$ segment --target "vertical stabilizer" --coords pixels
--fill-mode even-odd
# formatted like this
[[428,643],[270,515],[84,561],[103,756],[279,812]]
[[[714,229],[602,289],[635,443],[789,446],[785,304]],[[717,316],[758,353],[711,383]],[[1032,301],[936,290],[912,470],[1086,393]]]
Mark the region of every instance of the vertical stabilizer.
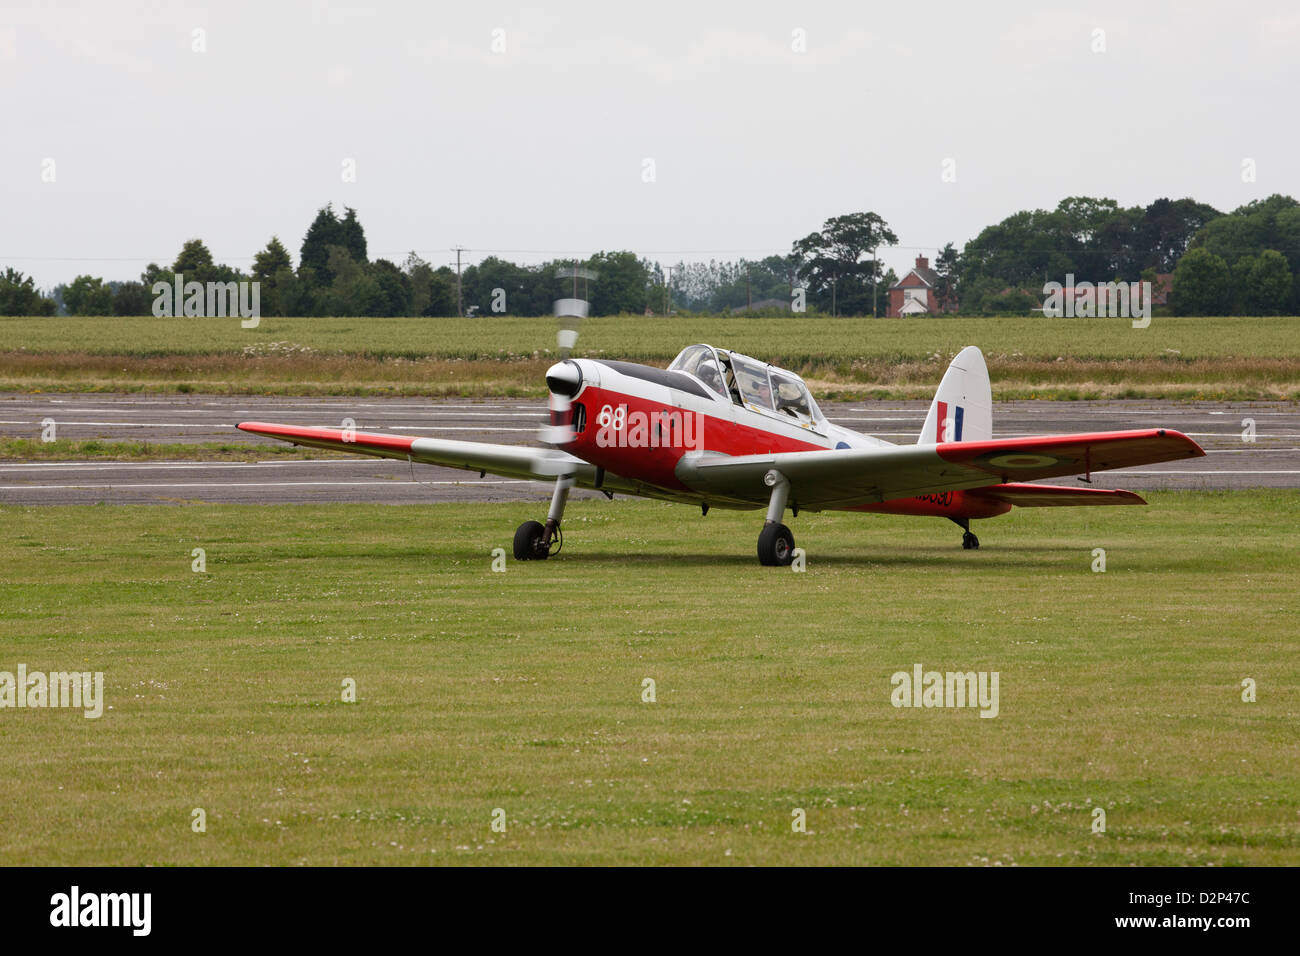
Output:
[[991,388],[987,369],[981,352],[976,346],[967,346],[954,358],[940,384],[930,408],[917,444],[964,441],[978,441],[991,439]]

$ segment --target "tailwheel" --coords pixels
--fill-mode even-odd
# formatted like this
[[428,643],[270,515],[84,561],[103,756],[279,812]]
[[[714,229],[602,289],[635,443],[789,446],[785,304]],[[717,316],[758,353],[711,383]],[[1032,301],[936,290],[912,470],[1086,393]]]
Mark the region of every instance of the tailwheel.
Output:
[[792,563],[795,547],[793,535],[789,528],[779,523],[769,523],[763,529],[758,539],[758,556],[761,564],[765,566],[788,566]]
[[539,560],[549,557],[550,549],[544,542],[545,536],[545,527],[539,522],[533,520],[522,523],[516,530],[513,542],[513,553],[516,560]]
[[962,543],[963,548],[967,550],[979,549],[980,545],[978,537],[968,531],[963,534]]

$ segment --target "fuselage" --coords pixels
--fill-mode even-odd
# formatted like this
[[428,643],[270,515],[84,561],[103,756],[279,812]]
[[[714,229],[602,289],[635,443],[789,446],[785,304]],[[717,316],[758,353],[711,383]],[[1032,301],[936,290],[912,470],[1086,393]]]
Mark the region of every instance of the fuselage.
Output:
[[[644,483],[670,494],[694,491],[679,477],[678,464],[685,455],[717,455],[736,456],[821,450],[830,455],[841,449],[886,446],[893,444],[829,422],[809,399],[805,406],[808,414],[796,414],[746,401],[738,392],[710,387],[704,380],[686,372],[629,363],[570,358],[567,362],[581,374],[567,408],[553,424],[572,426],[571,440],[561,446],[565,451],[624,479]],[[956,517],[990,517],[1010,511],[1009,505],[979,499],[959,490],[853,507],[844,510]],[[778,374],[793,379],[791,374],[777,369]]]

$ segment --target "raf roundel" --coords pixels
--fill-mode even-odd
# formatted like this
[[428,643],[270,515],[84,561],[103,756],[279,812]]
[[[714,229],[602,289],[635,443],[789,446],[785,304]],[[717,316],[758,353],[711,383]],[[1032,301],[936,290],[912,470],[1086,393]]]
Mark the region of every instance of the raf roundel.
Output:
[[1051,456],[1014,453],[995,456],[987,458],[988,464],[999,468],[1018,469],[1041,468],[1054,466],[1061,460]]

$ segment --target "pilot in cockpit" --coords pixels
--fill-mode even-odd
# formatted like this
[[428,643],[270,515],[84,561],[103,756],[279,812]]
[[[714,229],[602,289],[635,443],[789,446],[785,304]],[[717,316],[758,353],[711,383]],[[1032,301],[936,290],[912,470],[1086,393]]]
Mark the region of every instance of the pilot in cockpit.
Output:
[[801,421],[811,421],[812,416],[805,391],[793,381],[772,374],[772,381],[775,388],[775,410],[789,415]]
[[721,394],[725,392],[721,378],[715,365],[711,362],[700,362],[696,372],[697,376],[710,389]]

